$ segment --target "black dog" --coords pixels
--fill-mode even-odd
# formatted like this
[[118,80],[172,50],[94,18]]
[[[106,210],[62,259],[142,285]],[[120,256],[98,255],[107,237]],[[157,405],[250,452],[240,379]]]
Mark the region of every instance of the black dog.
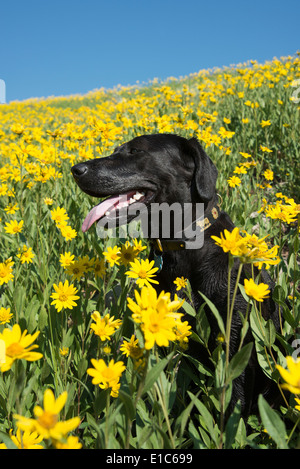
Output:
[[[228,255],[211,239],[212,235],[219,236],[226,229],[232,232],[234,224],[225,212],[220,212],[218,208],[218,197],[216,191],[217,169],[195,138],[189,140],[175,135],[162,134],[140,136],[118,147],[111,156],[80,163],[72,167],[72,173],[79,187],[89,195],[101,198],[112,196],[92,210],[82,226],[84,232],[97,220],[110,217],[112,212],[119,207],[121,193],[123,205],[127,207],[138,201],[148,206],[152,203],[204,204],[204,245],[199,249],[186,249],[185,241],[176,239],[154,239],[151,255],[159,250],[163,266],[157,276],[160,289],[174,294],[176,288],[173,282],[176,277],[184,277],[189,279],[192,291],[193,301],[197,311],[203,301],[200,291],[215,304],[225,323],[227,308]],[[240,400],[243,413],[247,414],[255,409],[260,392],[267,397],[273,384],[263,373],[259,366],[254,352],[244,373],[234,381],[232,396],[232,404]],[[238,292],[234,307],[229,355],[233,356],[237,351],[240,341],[241,320],[239,312],[245,314],[246,302],[242,295]],[[278,331],[279,325],[278,308],[270,297],[263,302],[263,315],[265,319],[271,318]],[[219,329],[215,319],[208,307],[206,312],[211,328],[210,343],[213,351],[216,345],[216,339]],[[193,343],[190,354],[196,356],[200,361],[204,360],[199,344]],[[232,273],[232,291],[235,284],[238,264],[236,261]],[[262,270],[262,281],[272,286],[271,278]],[[252,340],[249,332],[246,341]]]

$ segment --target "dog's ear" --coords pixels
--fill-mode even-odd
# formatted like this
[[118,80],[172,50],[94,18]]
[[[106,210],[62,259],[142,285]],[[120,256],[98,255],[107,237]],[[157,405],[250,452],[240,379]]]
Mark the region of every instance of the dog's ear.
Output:
[[215,166],[203,149],[196,138],[188,139],[188,141],[190,152],[194,160],[195,167],[193,184],[200,200],[203,202],[207,202],[212,199],[215,193],[216,189],[216,183],[218,172]]

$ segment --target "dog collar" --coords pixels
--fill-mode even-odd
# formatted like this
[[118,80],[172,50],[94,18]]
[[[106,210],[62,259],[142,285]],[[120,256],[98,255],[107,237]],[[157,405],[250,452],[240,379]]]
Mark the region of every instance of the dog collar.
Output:
[[[185,250],[188,240],[184,239],[153,239],[152,242],[155,256],[158,257],[162,255],[166,251],[172,251]],[[200,227],[200,232],[203,232],[209,228],[218,218],[221,211],[219,203],[217,203],[211,208],[207,210],[204,216],[198,219],[192,223]]]

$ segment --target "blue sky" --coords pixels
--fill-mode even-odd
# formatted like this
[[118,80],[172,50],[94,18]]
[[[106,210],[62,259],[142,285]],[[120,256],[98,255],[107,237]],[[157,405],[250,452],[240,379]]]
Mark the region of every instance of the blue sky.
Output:
[[249,1],[239,0],[215,1],[187,0],[15,0],[2,2],[0,9],[0,78],[6,83],[6,102],[34,97],[80,94],[102,87],[111,88],[119,84],[125,85],[148,81],[156,77],[162,79],[172,76],[179,77],[204,69],[243,62],[253,58],[261,62],[277,57],[291,55],[300,49],[300,0],[253,0]]

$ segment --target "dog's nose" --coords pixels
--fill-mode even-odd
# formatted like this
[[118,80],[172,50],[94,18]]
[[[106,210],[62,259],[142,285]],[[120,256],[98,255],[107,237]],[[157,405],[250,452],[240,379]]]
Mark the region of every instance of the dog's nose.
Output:
[[86,163],[81,163],[74,165],[71,169],[73,176],[78,178],[79,177],[80,177],[86,173],[88,169]]

